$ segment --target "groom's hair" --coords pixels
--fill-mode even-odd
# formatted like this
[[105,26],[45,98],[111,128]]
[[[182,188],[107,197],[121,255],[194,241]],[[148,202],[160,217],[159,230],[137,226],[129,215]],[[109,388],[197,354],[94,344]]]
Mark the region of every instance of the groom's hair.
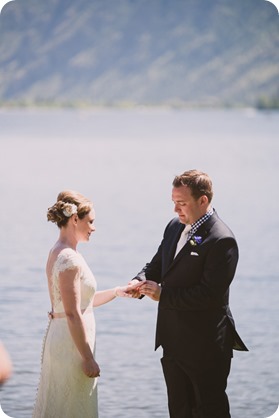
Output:
[[176,176],[173,181],[173,187],[177,187],[186,186],[190,188],[192,196],[196,199],[200,198],[201,196],[206,195],[209,203],[212,201],[213,195],[212,182],[210,178],[206,173],[196,170],[190,170]]

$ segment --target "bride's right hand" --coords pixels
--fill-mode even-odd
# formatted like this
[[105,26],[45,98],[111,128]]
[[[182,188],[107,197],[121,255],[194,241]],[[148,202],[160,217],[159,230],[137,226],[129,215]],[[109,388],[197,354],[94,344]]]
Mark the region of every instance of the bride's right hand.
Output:
[[97,363],[93,358],[89,359],[83,359],[82,364],[82,368],[85,375],[91,378],[95,378],[100,376],[100,369]]

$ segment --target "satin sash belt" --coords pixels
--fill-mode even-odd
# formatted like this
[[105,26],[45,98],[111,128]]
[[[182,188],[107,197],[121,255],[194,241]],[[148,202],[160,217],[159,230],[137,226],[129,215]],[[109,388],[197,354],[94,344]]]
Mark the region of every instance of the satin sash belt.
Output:
[[[47,313],[49,314],[48,315],[49,319],[53,319],[66,318],[66,316],[67,316],[65,312],[60,312],[58,313],[51,311]],[[86,309],[82,309],[81,311],[82,315],[83,313],[87,314],[91,313],[92,315],[92,309],[88,309],[88,308]]]

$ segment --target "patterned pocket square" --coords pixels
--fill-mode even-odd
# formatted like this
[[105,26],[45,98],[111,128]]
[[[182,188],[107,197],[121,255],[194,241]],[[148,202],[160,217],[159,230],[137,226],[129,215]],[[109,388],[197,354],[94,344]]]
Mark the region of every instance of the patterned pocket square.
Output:
[[195,252],[191,252],[190,255],[195,256],[199,256],[199,254]]

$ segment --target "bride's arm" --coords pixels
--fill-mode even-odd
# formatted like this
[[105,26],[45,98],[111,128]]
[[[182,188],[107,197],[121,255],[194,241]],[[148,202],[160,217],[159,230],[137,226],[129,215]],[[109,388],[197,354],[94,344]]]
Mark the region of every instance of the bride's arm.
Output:
[[89,377],[95,377],[99,375],[100,371],[99,367],[94,358],[90,346],[86,333],[86,330],[84,325],[83,318],[80,308],[80,276],[78,267],[73,269],[68,269],[59,273],[59,281],[61,296],[70,332],[74,342],[83,360],[82,365],[84,373]]
[[94,296],[93,302],[93,306],[96,307],[100,306],[111,301],[116,298],[117,294],[117,288],[112,288],[114,289],[110,289],[99,291],[97,291]]
[[131,290],[132,292],[137,285],[138,287],[137,281],[133,282],[135,283],[131,283],[125,286],[118,286],[114,288],[105,290],[99,291],[96,292],[93,300],[93,306],[96,307],[100,306],[111,301],[117,297],[132,297]]

